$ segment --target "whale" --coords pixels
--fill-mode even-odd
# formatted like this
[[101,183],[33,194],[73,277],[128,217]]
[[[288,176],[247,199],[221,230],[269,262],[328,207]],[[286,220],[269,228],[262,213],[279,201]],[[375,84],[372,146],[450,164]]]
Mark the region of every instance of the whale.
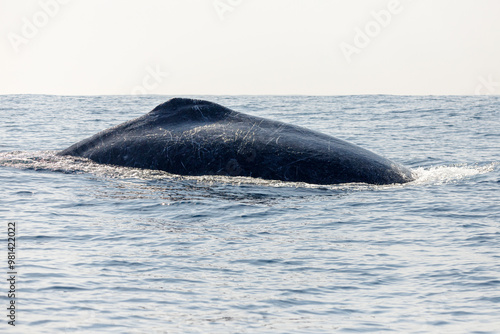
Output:
[[100,164],[166,171],[172,174],[193,176],[212,175],[239,176],[272,180],[295,182],[323,185],[347,183],[363,183],[381,185],[411,182],[413,178],[411,170],[402,165],[341,139],[299,126],[242,113],[209,101],[185,98],[173,98],[155,107],[145,115],[102,131],[88,138],[84,139],[57,153],[62,156],[66,155],[86,158]]

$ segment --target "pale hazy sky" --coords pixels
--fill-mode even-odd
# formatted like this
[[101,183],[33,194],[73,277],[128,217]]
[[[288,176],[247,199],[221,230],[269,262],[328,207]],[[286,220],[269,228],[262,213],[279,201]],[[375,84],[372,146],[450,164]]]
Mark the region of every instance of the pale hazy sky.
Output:
[[500,94],[500,0],[215,0],[0,0],[1,41],[0,46],[0,94],[23,93],[70,95],[133,94],[164,94],[168,95],[207,94],[291,94],[314,95],[373,94]]

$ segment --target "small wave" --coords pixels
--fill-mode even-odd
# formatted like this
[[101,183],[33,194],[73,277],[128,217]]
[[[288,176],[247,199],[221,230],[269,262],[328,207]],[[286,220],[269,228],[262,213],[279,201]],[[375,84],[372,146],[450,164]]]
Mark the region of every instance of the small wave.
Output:
[[420,167],[413,170],[413,175],[416,179],[409,184],[441,184],[453,182],[477,175],[492,172],[499,163],[491,163],[483,166],[463,164],[464,165],[444,166],[439,166],[427,168]]

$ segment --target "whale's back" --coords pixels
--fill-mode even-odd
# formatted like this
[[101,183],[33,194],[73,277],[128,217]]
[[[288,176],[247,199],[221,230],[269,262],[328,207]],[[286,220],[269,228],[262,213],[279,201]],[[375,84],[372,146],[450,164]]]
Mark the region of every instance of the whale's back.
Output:
[[103,131],[79,142],[60,152],[59,154],[85,157],[100,163],[142,168],[157,169],[181,175],[195,175],[214,174],[247,176],[281,180],[325,184],[352,182],[362,182],[380,184],[408,182],[411,178],[411,172],[404,167],[360,147],[328,135],[297,126],[241,113],[208,101],[190,99],[174,98],[158,106],[143,116]]

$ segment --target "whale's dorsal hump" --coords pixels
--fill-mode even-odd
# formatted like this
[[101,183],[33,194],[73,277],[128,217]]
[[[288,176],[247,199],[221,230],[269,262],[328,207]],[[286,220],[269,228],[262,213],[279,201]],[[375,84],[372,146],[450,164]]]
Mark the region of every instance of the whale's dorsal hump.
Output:
[[173,98],[154,108],[150,113],[162,117],[167,117],[170,119],[176,119],[180,121],[192,120],[195,121],[213,121],[223,119],[229,114],[234,112],[232,110],[215,103],[203,100],[184,98]]

